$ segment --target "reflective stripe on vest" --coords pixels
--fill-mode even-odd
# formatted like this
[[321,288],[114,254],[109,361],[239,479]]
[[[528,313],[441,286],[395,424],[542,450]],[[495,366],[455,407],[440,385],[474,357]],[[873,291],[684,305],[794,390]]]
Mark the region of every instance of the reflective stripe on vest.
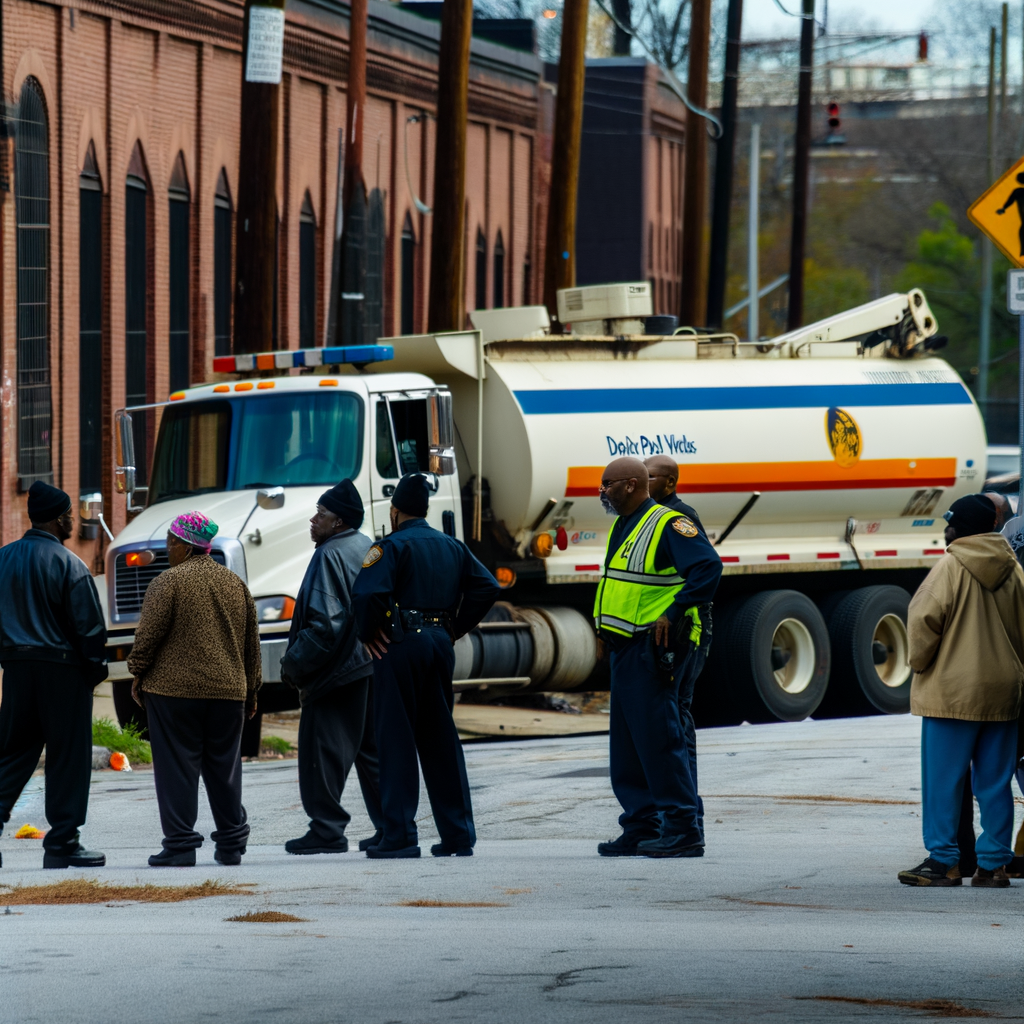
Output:
[[[629,636],[652,627],[654,623],[669,607],[685,582],[673,566],[660,572],[655,566],[656,553],[662,533],[672,519],[680,517],[681,513],[660,505],[653,505],[610,559],[606,548],[605,565],[595,600],[594,617],[598,629]],[[612,541],[609,531],[608,545]]]

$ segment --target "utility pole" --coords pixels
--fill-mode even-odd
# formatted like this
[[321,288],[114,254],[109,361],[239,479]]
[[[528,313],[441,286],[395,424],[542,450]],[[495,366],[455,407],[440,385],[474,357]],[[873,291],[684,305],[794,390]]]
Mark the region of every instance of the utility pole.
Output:
[[728,258],[728,239],[735,146],[742,15],[742,0],[729,0],[721,115],[722,133],[717,145],[711,236],[706,324],[715,329],[722,329]]
[[285,0],[246,0],[244,12],[240,128],[241,134],[236,225],[236,273],[233,345],[235,352],[269,351],[273,346],[272,329],[275,280],[276,232],[276,195],[279,136],[279,97],[282,68]]
[[[706,308],[704,241],[706,207],[708,138],[705,120],[688,108],[686,124],[682,236],[681,243],[681,291],[680,324],[703,327]],[[709,48],[711,13],[711,0],[692,0],[691,11],[687,96],[693,106],[704,111],[707,106]]]
[[751,126],[749,178],[748,223],[748,341],[755,342],[759,339],[759,255],[758,246],[759,224],[759,182],[760,160],[760,124],[755,122]]
[[433,214],[428,316],[428,332],[459,330],[464,326],[465,192],[469,65],[472,27],[472,0],[446,0],[442,8],[438,79],[437,126],[435,150]]
[[[980,313],[977,399],[983,416],[987,418],[988,385],[991,339],[992,271],[993,249],[991,240],[984,234],[981,245],[981,308]],[[996,28],[990,27],[987,109],[987,143],[986,188],[994,181],[995,92]]]
[[367,32],[367,0],[350,0],[349,60],[347,90],[346,131],[344,153],[343,207],[344,211],[341,251],[341,340],[344,345],[363,345],[365,314],[366,192],[362,169],[363,157],[363,128],[366,100]]
[[557,319],[557,290],[575,285],[575,254],[576,208],[585,76],[585,53],[589,0],[565,0],[562,11],[563,18],[556,104],[544,274],[544,302],[553,321]]
[[794,330],[803,325],[804,286],[804,272],[810,157],[813,50],[815,23],[814,19],[815,5],[814,0],[802,0],[802,18],[800,48],[800,61],[793,183],[793,204],[791,236],[789,296],[787,330]]
[[632,26],[631,13],[631,0],[612,0],[611,5],[613,13],[618,24],[614,25],[613,50],[613,56],[629,56],[631,48],[631,31]]

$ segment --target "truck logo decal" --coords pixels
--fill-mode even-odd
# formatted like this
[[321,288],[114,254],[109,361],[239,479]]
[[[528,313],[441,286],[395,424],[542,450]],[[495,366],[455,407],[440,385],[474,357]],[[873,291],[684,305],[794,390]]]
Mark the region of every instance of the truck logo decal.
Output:
[[862,448],[861,434],[858,425],[850,414],[841,408],[832,407],[827,410],[825,417],[826,437],[836,463],[843,468],[853,467],[859,460]]
[[846,408],[871,407],[955,405],[971,404],[971,397],[961,382],[916,383],[883,383],[730,387],[638,388],[517,390],[515,395],[525,415],[562,415],[655,412],[671,412],[842,407]]
[[627,435],[622,441],[606,434],[606,441],[610,456],[637,456],[644,458],[661,454],[696,454],[697,446],[684,435],[678,437],[674,434],[656,434],[651,438],[641,434],[637,441]]
[[[746,492],[756,491],[795,492],[822,490],[907,489],[937,488],[936,495],[956,483],[957,463],[956,458],[862,459],[854,465],[844,468],[833,459],[801,462],[694,463],[680,464],[677,489],[680,494]],[[604,466],[569,466],[567,473],[565,497],[597,497]],[[922,508],[915,511],[904,511],[902,515],[928,516],[932,509]],[[918,491],[923,495],[932,491]]]

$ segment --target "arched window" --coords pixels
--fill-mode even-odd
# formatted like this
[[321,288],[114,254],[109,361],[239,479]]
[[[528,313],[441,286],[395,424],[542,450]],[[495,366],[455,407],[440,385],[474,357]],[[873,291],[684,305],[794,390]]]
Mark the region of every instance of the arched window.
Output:
[[478,228],[476,244],[475,302],[475,309],[487,309],[487,242],[482,230]]
[[190,192],[183,154],[179,152],[174,165],[168,192],[169,204],[169,336],[170,390],[174,392],[189,386],[191,374],[190,315]]
[[[148,344],[147,261],[148,257],[147,218],[147,175],[140,145],[136,143],[129,165],[126,181],[125,206],[125,335],[126,406],[145,405],[148,399]],[[147,414],[138,414],[133,417],[133,426],[137,479],[142,486],[146,484],[147,448]]]
[[37,480],[52,481],[51,442],[52,417],[49,348],[49,257],[50,225],[49,201],[48,120],[41,87],[31,76],[23,84],[19,102],[15,172],[17,235],[17,372],[18,414],[18,463],[19,487],[24,490]]
[[102,451],[102,407],[103,385],[102,330],[103,295],[103,194],[93,144],[89,144],[80,178],[79,289],[79,488],[81,493],[97,493],[103,490]]
[[385,248],[385,213],[383,192],[377,188],[370,190],[368,201],[368,212],[366,242],[366,266],[364,316],[364,343],[373,345],[383,334],[383,311]]
[[232,203],[225,170],[221,169],[217,182],[214,201],[214,281],[213,285],[214,307],[214,354],[219,356],[231,353],[232,271]]
[[502,234],[499,228],[496,238],[493,255],[493,308],[503,308],[505,304],[504,296],[505,274],[505,253]]
[[400,332],[404,334],[412,334],[415,330],[415,252],[416,240],[410,215],[406,213],[401,237]]
[[313,347],[316,343],[316,227],[315,214],[308,189],[304,196],[299,219],[299,348]]

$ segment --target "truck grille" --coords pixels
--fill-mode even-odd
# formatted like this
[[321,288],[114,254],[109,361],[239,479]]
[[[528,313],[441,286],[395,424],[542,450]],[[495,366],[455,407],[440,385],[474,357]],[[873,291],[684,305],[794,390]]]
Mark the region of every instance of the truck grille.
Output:
[[[146,592],[152,580],[169,567],[166,549],[154,546],[155,559],[148,565],[141,567],[129,567],[126,563],[126,553],[118,553],[115,558],[115,612],[120,617],[139,615]],[[223,565],[226,561],[224,553],[216,549],[211,552],[213,559]]]

